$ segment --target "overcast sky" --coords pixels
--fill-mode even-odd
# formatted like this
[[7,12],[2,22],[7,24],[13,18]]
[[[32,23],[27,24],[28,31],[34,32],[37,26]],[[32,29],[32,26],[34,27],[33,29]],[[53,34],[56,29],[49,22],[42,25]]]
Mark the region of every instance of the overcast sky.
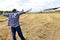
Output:
[[19,10],[23,10],[21,9],[27,10],[31,8],[32,8],[32,11],[39,11],[47,8],[60,7],[60,0],[0,0],[0,10],[11,10],[15,8]]

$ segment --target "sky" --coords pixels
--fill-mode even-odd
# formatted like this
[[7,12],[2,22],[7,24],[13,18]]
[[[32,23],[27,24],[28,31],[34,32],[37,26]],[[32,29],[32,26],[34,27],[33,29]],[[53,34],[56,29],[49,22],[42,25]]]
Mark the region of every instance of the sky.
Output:
[[60,0],[0,0],[0,10],[5,10],[3,11],[7,10],[11,10],[15,8],[16,9],[20,11],[23,9],[26,11],[27,10],[31,8],[32,8],[32,11],[40,11],[44,9],[52,8],[56,7],[60,7]]

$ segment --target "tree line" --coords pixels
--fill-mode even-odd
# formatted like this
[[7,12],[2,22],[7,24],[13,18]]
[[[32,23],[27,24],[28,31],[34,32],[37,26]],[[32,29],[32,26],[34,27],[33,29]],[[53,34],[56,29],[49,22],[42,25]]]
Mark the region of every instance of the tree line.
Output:
[[0,16],[3,12],[8,13],[12,13],[12,11],[0,11]]

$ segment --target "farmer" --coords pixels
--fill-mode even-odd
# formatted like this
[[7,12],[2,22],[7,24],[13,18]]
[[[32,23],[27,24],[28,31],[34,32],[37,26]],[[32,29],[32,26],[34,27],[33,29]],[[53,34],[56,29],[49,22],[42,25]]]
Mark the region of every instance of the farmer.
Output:
[[23,14],[30,11],[31,10],[26,10],[28,11],[24,12],[24,10],[23,10],[19,12],[18,13],[16,9],[14,9],[13,8],[12,13],[3,13],[4,16],[8,17],[8,26],[11,26],[12,36],[12,40],[16,40],[16,32],[17,30],[19,37],[22,39],[20,40],[25,40],[25,39],[22,33],[19,22],[19,15]]

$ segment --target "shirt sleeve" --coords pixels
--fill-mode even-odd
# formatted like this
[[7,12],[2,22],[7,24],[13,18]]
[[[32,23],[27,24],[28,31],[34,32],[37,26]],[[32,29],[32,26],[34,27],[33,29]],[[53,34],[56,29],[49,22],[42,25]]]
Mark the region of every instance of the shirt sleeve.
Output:
[[24,10],[17,12],[18,15],[20,15],[24,13]]
[[10,15],[8,13],[4,13],[4,11],[2,15],[8,17]]

